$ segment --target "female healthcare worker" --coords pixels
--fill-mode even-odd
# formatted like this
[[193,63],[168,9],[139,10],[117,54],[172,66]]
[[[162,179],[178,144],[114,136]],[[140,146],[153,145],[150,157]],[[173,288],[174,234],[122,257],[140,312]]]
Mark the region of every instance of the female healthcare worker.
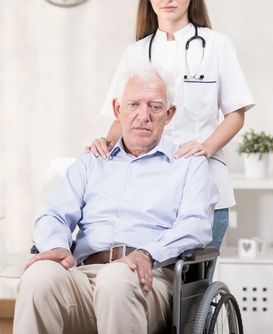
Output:
[[[177,110],[173,120],[165,129],[164,136],[180,146],[174,157],[178,158],[194,155],[204,155],[208,158],[214,178],[220,192],[220,200],[216,207],[213,228],[213,245],[219,248],[228,224],[228,208],[235,204],[233,191],[229,178],[227,168],[222,149],[234,136],[241,128],[244,122],[244,113],[254,105],[253,99],[249,90],[237,59],[233,45],[227,37],[210,29],[210,22],[204,0],[139,0],[137,19],[137,42],[129,45],[121,60],[108,93],[101,113],[111,115],[111,99],[116,96],[115,91],[119,74],[128,66],[141,63],[150,62],[172,72],[175,79],[175,103]],[[119,123],[115,121],[112,126],[106,138],[102,137],[94,141],[90,148],[93,153],[105,157],[116,142],[121,133]],[[219,109],[223,115],[223,119],[219,124]]]

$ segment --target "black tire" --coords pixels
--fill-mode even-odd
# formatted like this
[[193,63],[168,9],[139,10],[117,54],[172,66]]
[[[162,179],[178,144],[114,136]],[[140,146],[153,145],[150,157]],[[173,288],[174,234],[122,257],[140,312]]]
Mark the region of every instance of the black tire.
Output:
[[[223,295],[222,295],[216,307],[211,318],[208,334],[212,334],[221,333],[233,334],[243,334],[243,328],[241,316],[239,307],[237,302],[235,298],[232,294],[228,293]],[[224,332],[224,324],[226,320],[226,326]],[[223,311],[226,315],[226,317],[224,316]]]
[[[230,295],[230,292],[228,288],[224,283],[220,282],[214,282],[208,287],[203,296],[199,305],[194,323],[192,334],[208,334],[211,327],[211,321],[216,310],[218,306],[219,309],[218,314],[221,308],[218,305],[220,301],[221,299],[227,295]],[[235,314],[232,319],[236,322],[240,321],[241,325],[241,317],[237,318],[236,310],[240,307],[233,306],[236,304],[231,304],[230,308],[232,307],[233,314]],[[237,333],[242,334],[243,332],[238,331]],[[221,301],[223,306],[224,300]],[[237,306],[239,305],[236,303]]]

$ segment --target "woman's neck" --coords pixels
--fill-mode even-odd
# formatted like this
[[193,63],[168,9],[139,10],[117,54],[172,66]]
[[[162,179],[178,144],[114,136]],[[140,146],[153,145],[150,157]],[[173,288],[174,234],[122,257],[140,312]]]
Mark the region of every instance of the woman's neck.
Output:
[[159,28],[161,31],[166,32],[168,41],[175,40],[175,38],[174,33],[188,25],[189,21],[188,18],[185,18],[185,19],[175,22],[167,20],[158,20]]

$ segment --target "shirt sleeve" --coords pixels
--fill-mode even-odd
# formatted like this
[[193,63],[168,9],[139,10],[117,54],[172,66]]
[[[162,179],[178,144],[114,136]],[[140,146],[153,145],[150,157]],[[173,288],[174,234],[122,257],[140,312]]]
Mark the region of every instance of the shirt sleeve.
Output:
[[177,218],[173,225],[173,228],[165,230],[156,241],[142,247],[149,252],[155,261],[154,267],[165,265],[168,260],[175,258],[184,251],[195,248],[204,247],[212,241],[212,228],[215,205],[219,198],[218,190],[212,180],[207,159],[203,157],[193,157],[189,165],[187,174],[183,189],[183,193],[179,209],[177,213]]
[[91,165],[90,158],[91,154],[85,154],[67,169],[64,180],[54,193],[52,194],[47,202],[40,211],[36,217],[33,238],[34,243],[40,252],[59,247],[65,248],[69,250],[72,243],[72,234],[78,222],[82,217],[82,209],[85,204],[84,201],[84,196],[87,180],[88,160]]
[[231,41],[224,35],[223,43],[218,56],[218,68],[220,87],[219,97],[220,103],[220,107],[224,115],[232,112],[244,107],[246,111],[254,106],[254,100],[252,96],[238,60],[235,49]]

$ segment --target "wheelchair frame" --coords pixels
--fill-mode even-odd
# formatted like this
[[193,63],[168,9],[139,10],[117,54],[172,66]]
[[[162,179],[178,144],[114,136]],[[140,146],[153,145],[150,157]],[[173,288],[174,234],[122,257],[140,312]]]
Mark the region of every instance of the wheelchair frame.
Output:
[[[175,264],[174,274],[173,299],[172,334],[214,334],[218,333],[225,334],[243,334],[243,330],[242,321],[238,304],[235,298],[230,292],[227,286],[222,282],[217,281],[212,283],[212,278],[217,258],[220,255],[218,249],[211,247],[206,247],[208,248],[191,250],[185,252],[180,255]],[[225,315],[226,325],[225,331],[222,322]]]

